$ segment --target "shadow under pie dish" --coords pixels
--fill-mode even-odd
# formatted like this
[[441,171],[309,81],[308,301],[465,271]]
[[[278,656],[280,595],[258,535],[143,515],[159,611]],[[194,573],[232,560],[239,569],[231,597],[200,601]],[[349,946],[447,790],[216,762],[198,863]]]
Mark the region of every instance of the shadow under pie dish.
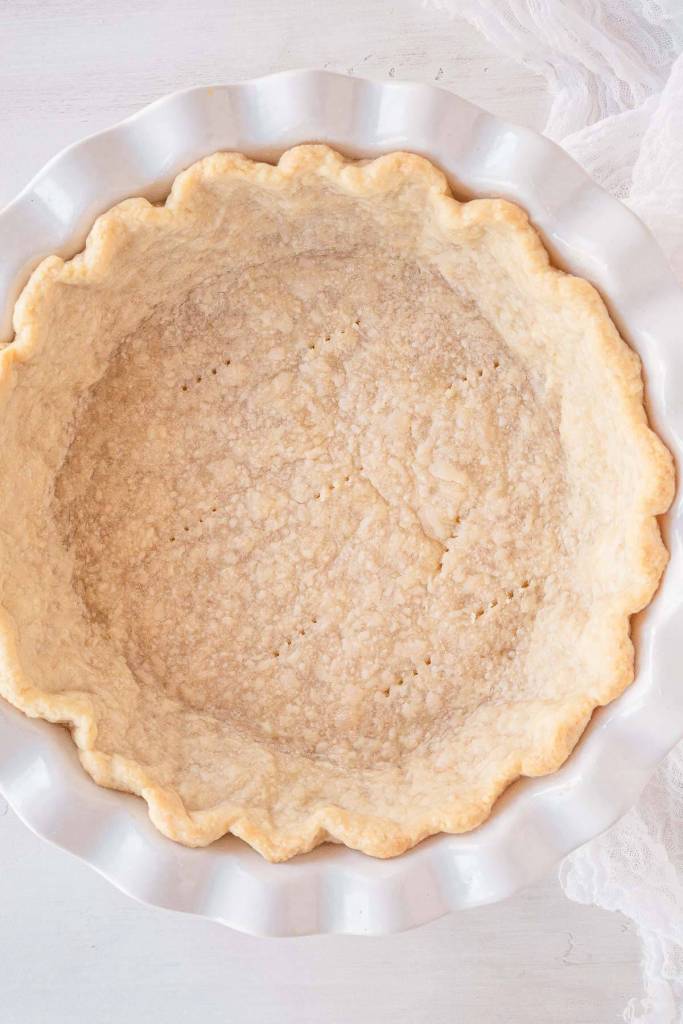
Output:
[[440,172],[422,158],[400,153],[356,164],[319,145],[286,152],[276,168],[229,153],[206,158],[178,177],[165,207],[129,199],[96,221],[83,254],[66,263],[54,256],[39,266],[16,306],[14,343],[2,352],[2,473],[6,480],[2,564],[2,693],[26,713],[70,724],[84,765],[98,783],[142,794],[160,831],[188,845],[204,845],[230,830],[276,861],[331,839],[379,856],[392,856],[433,833],[466,831],[484,820],[500,792],[517,776],[550,773],[566,759],[595,708],[617,696],[634,677],[628,617],[649,602],[667,557],[654,516],[668,508],[674,486],[671,459],[644,417],[639,361],[617,334],[598,295],[589,284],[555,270],[521,209],[500,199],[457,203]]

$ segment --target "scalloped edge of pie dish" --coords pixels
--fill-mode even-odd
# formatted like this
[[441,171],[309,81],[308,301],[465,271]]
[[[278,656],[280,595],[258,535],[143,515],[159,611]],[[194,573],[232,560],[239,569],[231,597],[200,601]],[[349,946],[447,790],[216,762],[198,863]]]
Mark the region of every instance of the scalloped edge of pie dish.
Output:
[[[78,233],[87,223],[89,204],[97,204],[97,213],[125,195],[138,192],[159,198],[159,166],[154,144],[164,124],[167,130],[160,133],[167,139],[168,125],[192,123],[189,112],[194,111],[197,137],[192,139],[190,151],[179,140],[174,170],[178,170],[199,156],[214,149],[242,149],[259,156],[267,139],[269,146],[282,151],[289,143],[301,141],[301,130],[287,128],[290,123],[307,125],[306,136],[324,139],[346,151],[350,149],[367,153],[396,148],[396,120],[406,119],[401,140],[403,148],[425,152],[471,191],[484,191],[507,195],[523,203],[561,257],[563,244],[573,256],[570,269],[593,279],[613,305],[613,310],[629,326],[625,334],[636,344],[650,382],[650,411],[656,427],[675,454],[681,453],[681,408],[656,393],[658,387],[663,391],[667,378],[662,373],[664,356],[671,362],[674,353],[661,350],[667,341],[673,341],[676,312],[681,309],[681,298],[665,269],[663,258],[647,232],[631,214],[591,183],[572,161],[552,144],[532,133],[503,124],[440,89],[399,83],[371,83],[322,72],[299,72],[273,76],[255,82],[178,94],[161,101],[108,132],[77,145],[55,159],[0,217],[0,229],[9,227],[10,243],[14,224],[14,245],[9,247],[16,266],[5,266],[2,284],[8,285],[10,307],[16,284],[25,282],[26,272],[47,251],[61,251],[68,256],[81,247]],[[224,840],[199,856],[209,859],[209,868],[223,879],[219,890],[230,890],[225,874],[245,870],[245,856],[252,882],[258,876],[256,893],[259,897],[252,906],[234,894],[230,900],[202,901],[181,905],[162,885],[163,897],[157,891],[158,885],[133,885],[129,879],[136,874],[134,864],[104,867],[100,857],[85,853],[82,847],[92,848],[94,838],[102,834],[103,823],[90,835],[75,841],[63,823],[74,817],[73,809],[61,819],[56,810],[51,816],[53,823],[49,830],[39,824],[41,814],[34,801],[17,780],[23,777],[10,769],[15,760],[10,751],[17,744],[9,743],[10,753],[0,757],[0,785],[10,802],[27,821],[48,837],[81,854],[123,888],[153,902],[202,913],[250,931],[285,934],[307,931],[380,931],[397,930],[429,919],[454,907],[500,898],[531,879],[541,863],[549,864],[577,844],[608,825],[628,806],[658,760],[683,732],[683,709],[671,694],[677,715],[668,708],[657,732],[657,744],[642,742],[641,757],[630,755],[630,770],[622,773],[619,781],[610,770],[612,789],[599,816],[599,826],[586,832],[579,826],[583,811],[584,824],[592,803],[606,781],[603,766],[599,776],[587,777],[579,762],[588,760],[595,735],[602,735],[602,747],[593,752],[593,760],[603,762],[612,741],[612,755],[620,750],[622,741],[616,723],[633,725],[623,704],[640,705],[640,722],[645,722],[644,706],[659,719],[667,702],[662,700],[646,701],[648,685],[660,699],[664,686],[653,683],[653,635],[656,617],[669,625],[675,611],[680,612],[680,600],[672,592],[671,576],[681,575],[680,532],[670,535],[671,564],[663,586],[639,629],[639,676],[624,696],[602,712],[564,768],[545,780],[520,782],[499,801],[490,820],[475,832],[465,836],[439,836],[391,863],[390,877],[401,889],[412,876],[428,873],[438,878],[438,895],[418,906],[405,894],[393,893],[392,901],[378,908],[367,904],[364,918],[345,889],[359,872],[366,881],[373,899],[382,888],[381,871],[389,866],[370,861],[355,852],[329,847],[296,861],[297,874],[318,878],[319,899],[312,902],[310,894],[304,902],[306,913],[299,908],[258,923],[257,906],[278,892],[288,892],[284,880],[277,884],[261,869],[255,871],[252,856],[236,840]],[[56,182],[64,189],[67,182],[74,193],[93,161],[93,146],[97,164],[117,165],[111,176],[116,177],[123,167],[129,174],[127,186],[108,180],[109,195],[100,182],[91,181],[85,196],[71,195],[71,206],[67,211],[62,203],[54,207]],[[552,817],[547,812],[554,806],[548,795],[565,789],[564,814],[569,794],[576,803],[572,830],[564,820],[558,836],[548,844],[538,841]],[[584,232],[583,218],[587,216],[587,205],[594,218],[598,206],[610,222],[610,227],[621,226],[616,236],[621,245],[616,250],[613,236],[596,242],[591,229]],[[633,267],[639,266],[636,295],[647,314],[642,338],[637,338],[636,314],[624,309],[633,294],[633,275],[623,274],[628,267],[623,258],[626,240],[626,254],[634,258]],[[446,112],[462,130],[457,139],[457,154],[439,153],[439,123]],[[48,217],[41,232],[29,242],[26,236],[26,214],[36,213],[35,198],[44,199],[53,199],[38,210]],[[279,131],[269,122],[266,127],[258,117],[249,120],[248,113],[268,109],[263,119],[270,122],[273,113],[262,102],[276,85],[280,107],[276,113],[281,120]],[[533,831],[537,833],[530,852],[528,826],[525,831],[526,841],[521,847],[511,840],[510,815],[519,826],[525,819],[525,812]],[[62,805],[73,784],[73,779],[56,778],[49,772],[49,789],[64,789]],[[329,118],[345,97],[360,124],[354,124],[352,117]],[[472,143],[488,141],[488,150],[479,167],[468,165],[477,149]],[[141,183],[130,174],[130,162],[150,165],[146,169],[148,180]],[[339,917],[330,910],[330,886],[347,908]],[[543,213],[550,197],[562,216],[543,223]],[[215,111],[216,97],[222,100],[222,110],[240,111],[240,118],[225,117],[225,125],[220,126],[220,109]],[[559,173],[548,185],[540,171],[547,172],[547,163],[554,161]],[[505,165],[506,158],[522,176],[522,187],[515,190],[515,177]],[[17,721],[3,708],[0,713],[0,732],[6,734],[6,721]],[[138,814],[130,814],[125,831],[134,826],[145,831]],[[219,139],[205,128],[214,121],[225,134]],[[368,136],[367,111],[374,111],[377,122]],[[385,93],[404,102],[383,104],[376,101]],[[538,189],[534,197],[534,185],[529,190],[529,171],[536,172]],[[574,732],[570,742],[564,745],[559,764],[564,760],[576,737]],[[492,167],[501,175],[497,183],[485,180]],[[418,136],[428,134],[430,124],[434,134],[433,146]],[[126,799],[118,795],[101,793],[117,801],[117,811]],[[334,130],[337,123],[346,124],[342,139]],[[159,862],[163,861],[164,840],[159,836]],[[115,150],[124,158],[118,161],[106,160]],[[641,260],[646,245],[649,249],[646,267]],[[582,709],[582,725],[590,714],[590,709]],[[552,771],[558,764],[543,765],[542,772]],[[251,129],[254,135],[252,143],[242,133]],[[120,812],[115,815],[119,830],[122,826]],[[143,792],[151,806],[155,796]],[[121,780],[112,778],[108,784],[121,785]],[[359,102],[361,92],[367,93],[364,104]],[[81,222],[74,216],[78,202]],[[576,261],[583,248],[584,262]],[[463,874],[462,864],[469,861],[469,867]],[[517,140],[517,147],[510,146],[511,137]],[[524,194],[525,186],[530,192],[530,202]],[[620,304],[619,285],[625,293]],[[20,762],[25,760],[27,751],[23,748]],[[192,851],[179,851],[179,855],[192,855]],[[145,120],[148,134],[140,129]],[[674,422],[671,405],[679,418]],[[288,882],[293,877],[288,864]],[[673,520],[677,514],[675,509],[668,519]],[[627,777],[629,781],[629,794],[624,783]],[[269,865],[263,865],[271,871],[279,870]],[[141,154],[147,159],[130,159]],[[364,862],[360,871],[356,859]],[[623,683],[610,696],[623,689]],[[146,838],[154,845],[154,840],[145,833]],[[199,868],[194,860],[194,875]],[[32,736],[45,734],[41,729]],[[679,380],[683,380],[679,364]],[[292,110],[285,110],[288,101]],[[58,717],[65,717],[62,708]],[[561,823],[555,819],[556,830]]]

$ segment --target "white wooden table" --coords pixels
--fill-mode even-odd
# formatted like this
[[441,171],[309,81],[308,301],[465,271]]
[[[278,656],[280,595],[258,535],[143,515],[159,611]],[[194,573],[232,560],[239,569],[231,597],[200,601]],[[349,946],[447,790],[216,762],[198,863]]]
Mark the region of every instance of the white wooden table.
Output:
[[[554,878],[501,905],[450,916],[414,932],[382,939],[323,937],[282,940],[251,939],[209,923],[137,905],[71,857],[35,839],[0,802],[0,1024],[145,1024],[149,1021],[248,1024],[494,1024],[602,1024],[617,1019],[629,997],[640,993],[638,939],[624,918],[567,902]],[[470,26],[416,0],[203,0],[0,0],[0,207],[60,148],[125,116],[151,100],[178,88],[244,78],[291,67],[316,66],[374,76],[437,81],[503,116],[539,127],[547,104],[544,83],[495,52]]]

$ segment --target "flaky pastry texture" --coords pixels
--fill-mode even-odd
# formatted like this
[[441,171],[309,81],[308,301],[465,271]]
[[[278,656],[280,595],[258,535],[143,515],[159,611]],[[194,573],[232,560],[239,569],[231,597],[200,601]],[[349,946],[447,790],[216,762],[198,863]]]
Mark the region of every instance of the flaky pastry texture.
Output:
[[406,152],[354,163],[323,145],[290,149],[275,167],[226,152],[203,159],[178,176],[164,206],[130,198],[96,220],[83,252],[66,262],[52,255],[35,270],[15,307],[15,340],[0,353],[0,588],[0,693],[23,712],[69,726],[83,765],[98,784],[142,795],[156,827],[179,843],[202,847],[230,831],[276,862],[330,841],[389,858],[434,833],[467,831],[487,818],[498,795],[516,778],[551,773],[565,761],[596,707],[616,698],[634,677],[629,617],[649,603],[667,561],[656,518],[673,499],[672,459],[646,421],[639,359],[621,339],[594,287],[553,267],[520,208],[498,198],[459,203],[434,165]]

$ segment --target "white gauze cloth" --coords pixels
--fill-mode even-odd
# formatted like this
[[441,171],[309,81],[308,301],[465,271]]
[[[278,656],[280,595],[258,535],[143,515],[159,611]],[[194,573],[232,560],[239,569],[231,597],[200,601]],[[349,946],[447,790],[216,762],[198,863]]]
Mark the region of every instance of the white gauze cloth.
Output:
[[[435,6],[471,21],[499,50],[546,78],[552,102],[544,132],[560,144],[601,184],[631,207],[654,232],[680,281],[683,277],[683,0],[470,0],[432,0]],[[623,912],[635,921],[642,941],[644,998],[630,1000],[623,1018],[639,1024],[683,1024],[683,743],[674,750],[645,789],[637,806],[606,833],[571,854],[560,867],[560,879],[566,894],[577,901]]]

